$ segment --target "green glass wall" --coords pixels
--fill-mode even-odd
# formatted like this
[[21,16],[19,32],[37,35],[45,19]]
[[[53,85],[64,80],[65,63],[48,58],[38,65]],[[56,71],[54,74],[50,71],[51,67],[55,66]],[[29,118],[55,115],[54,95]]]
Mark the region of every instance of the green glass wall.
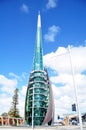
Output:
[[[35,71],[37,72],[33,71],[35,72],[31,73],[30,77],[29,84],[27,92],[26,107],[26,116],[27,124],[32,125],[32,119],[33,117],[34,123],[34,125],[42,125],[44,119],[46,115],[47,110],[49,102],[49,88],[47,82],[48,84],[47,79],[47,75],[45,71]],[[32,112],[34,112],[34,116],[32,117]]]

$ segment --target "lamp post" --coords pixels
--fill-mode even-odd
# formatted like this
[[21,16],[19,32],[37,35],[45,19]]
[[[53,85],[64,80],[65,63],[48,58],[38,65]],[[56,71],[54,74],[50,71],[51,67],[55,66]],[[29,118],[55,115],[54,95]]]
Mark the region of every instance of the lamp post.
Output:
[[80,130],[83,130],[82,123],[81,114],[79,104],[78,98],[77,94],[78,96],[77,87],[75,83],[74,70],[72,62],[72,57],[70,48],[70,44],[68,47],[68,48],[70,59],[71,68],[72,70],[73,82],[75,90],[76,101],[78,113],[79,117],[80,125]]
[[34,129],[34,85],[33,87],[33,95],[32,108],[32,129]]

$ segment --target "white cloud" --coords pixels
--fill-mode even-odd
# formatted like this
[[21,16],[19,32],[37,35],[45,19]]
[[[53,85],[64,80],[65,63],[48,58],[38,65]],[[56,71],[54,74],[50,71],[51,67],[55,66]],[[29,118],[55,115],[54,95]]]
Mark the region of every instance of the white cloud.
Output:
[[18,81],[14,79],[10,79],[4,76],[5,75],[0,75],[0,114],[4,112],[8,112],[9,109],[11,105],[13,92],[16,87],[18,82],[16,82]]
[[21,114],[23,118],[24,117],[24,113],[25,105],[25,100],[26,94],[27,86],[22,86],[21,90],[19,92],[19,104],[20,116]]
[[0,89],[2,92],[11,93],[12,93],[17,84],[17,80],[13,79],[9,79],[2,75],[0,75]]
[[20,76],[17,75],[12,72],[10,72],[9,75],[14,78],[20,80],[21,80]]
[[[70,73],[71,71],[70,61],[70,57],[68,51],[68,49],[63,47],[57,47],[59,48],[55,51],[57,52],[52,52],[48,54],[47,53],[44,57],[44,63],[47,67],[52,68],[52,69],[57,71],[59,73],[64,73],[62,72],[66,73]],[[74,68],[77,73],[79,73],[83,72],[86,68],[86,59],[82,57],[85,57],[86,55],[86,47],[81,47],[81,46],[79,47],[72,47],[71,53],[72,55],[72,61]]]
[[60,27],[58,26],[52,25],[54,26],[49,27],[48,32],[48,33],[44,35],[44,37],[45,41],[50,42],[54,42],[55,40],[55,38],[57,34],[60,30]]
[[[21,85],[24,81],[24,84],[26,79],[27,81],[27,73],[24,72],[20,77],[17,75],[13,73],[9,73],[10,77],[10,78],[5,77],[4,75],[0,75],[0,114],[4,113],[2,112],[7,112],[9,111],[11,107],[12,99],[14,92],[15,88],[18,88],[19,90],[19,106],[18,104],[19,111],[22,117],[24,117],[24,108],[26,92],[27,86],[24,85],[24,86],[19,87],[19,83],[21,83]],[[21,79],[23,80],[20,80]]]
[[[50,74],[50,79],[51,81],[54,94],[55,101],[55,105],[56,115],[59,114],[61,114],[72,113],[71,106],[72,103],[76,102],[75,89],[74,85],[73,80],[72,72],[70,62],[70,57],[68,52],[68,48],[62,47],[58,47],[58,49],[54,52],[49,53],[44,56],[44,62],[45,66],[49,68],[54,71],[54,72],[53,74],[53,71],[51,76]],[[74,70],[74,74],[75,84],[77,88],[78,94],[78,98],[80,106],[81,112],[86,112],[86,92],[86,72],[86,47],[84,46],[80,46],[78,47],[73,47],[71,48],[72,62]],[[57,72],[55,73],[55,70]],[[56,74],[54,76],[54,73]]]
[[27,86],[22,86],[21,91],[20,89],[20,94],[23,96],[27,95],[26,94]]
[[25,4],[24,5],[24,2],[20,8],[21,11],[25,13],[28,13],[29,11],[29,7]]
[[21,78],[28,80],[27,77],[28,79],[28,73],[24,72],[23,72],[21,76],[23,77]]
[[18,80],[19,81],[23,81],[25,79],[26,80],[28,76],[28,73],[24,72],[20,75],[18,75],[12,72],[11,73],[10,71],[9,76],[13,77],[13,78]]
[[0,114],[5,113],[3,112],[8,112],[11,106],[12,98],[11,96],[5,93],[1,94],[0,92]]
[[48,9],[55,8],[57,5],[57,0],[48,0],[48,3],[46,5],[46,9]]

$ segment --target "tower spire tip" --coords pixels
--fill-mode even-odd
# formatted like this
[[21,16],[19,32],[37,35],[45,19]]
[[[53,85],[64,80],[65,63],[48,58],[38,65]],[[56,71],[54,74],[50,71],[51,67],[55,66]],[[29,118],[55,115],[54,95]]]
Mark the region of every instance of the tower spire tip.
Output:
[[41,20],[40,11],[38,11],[38,27],[41,27]]

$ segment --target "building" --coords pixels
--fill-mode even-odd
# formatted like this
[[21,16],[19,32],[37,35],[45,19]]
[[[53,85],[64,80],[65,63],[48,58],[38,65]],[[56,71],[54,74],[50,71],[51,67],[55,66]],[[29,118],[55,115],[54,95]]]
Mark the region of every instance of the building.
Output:
[[7,116],[0,116],[0,126],[23,126],[25,124],[25,120],[22,118],[18,118]]
[[30,74],[27,90],[26,94],[25,107],[25,116],[26,124],[34,126],[40,125],[44,125],[46,124],[51,125],[53,121],[54,117],[54,105],[52,89],[49,78],[48,73],[46,68],[44,68],[43,63],[43,57],[42,40],[42,36],[41,21],[41,17],[39,12],[38,16],[37,29],[36,44],[34,57],[33,68]]

